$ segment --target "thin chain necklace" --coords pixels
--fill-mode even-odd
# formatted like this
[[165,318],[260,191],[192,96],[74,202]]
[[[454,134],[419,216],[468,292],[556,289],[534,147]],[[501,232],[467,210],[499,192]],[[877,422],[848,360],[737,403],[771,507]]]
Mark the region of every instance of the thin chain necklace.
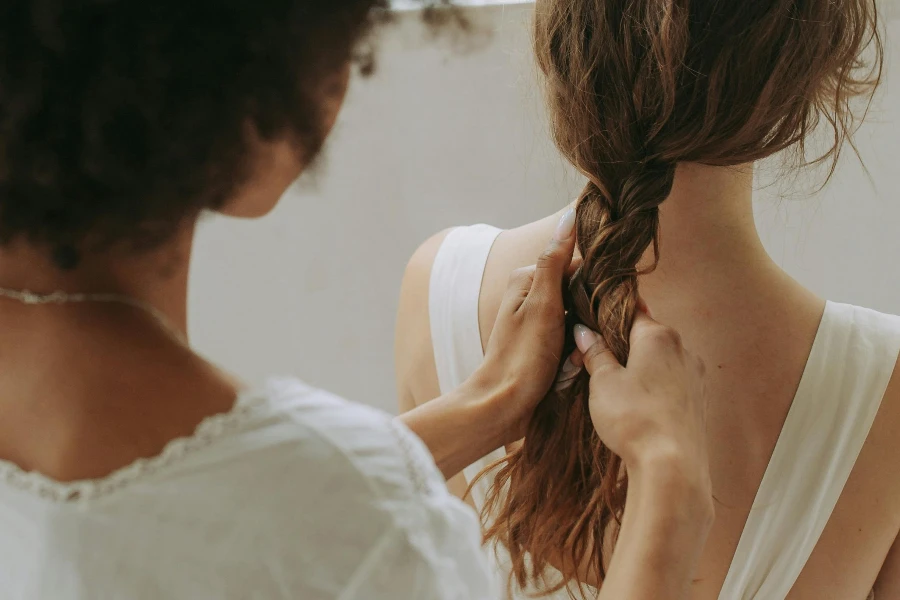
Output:
[[83,303],[110,303],[127,305],[137,309],[153,317],[169,334],[182,343],[187,343],[185,336],[162,311],[150,304],[127,295],[114,293],[69,293],[59,290],[47,294],[36,293],[26,289],[14,289],[0,287],[0,296],[17,301],[26,305],[66,304]]

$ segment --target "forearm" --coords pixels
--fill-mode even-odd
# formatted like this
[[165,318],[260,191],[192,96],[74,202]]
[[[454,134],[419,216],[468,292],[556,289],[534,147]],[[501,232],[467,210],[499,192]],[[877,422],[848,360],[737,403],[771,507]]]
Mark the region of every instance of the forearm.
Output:
[[672,477],[662,471],[630,474],[628,498],[615,550],[599,595],[599,600],[682,600],[689,597],[691,583],[699,556],[712,523],[713,514],[709,498],[704,496],[703,487],[694,485],[689,481]]
[[509,429],[503,418],[503,411],[497,409],[506,400],[504,392],[479,384],[473,379],[452,392],[421,405],[397,417],[423,441],[433,456],[438,467],[448,480],[469,465],[505,444]]

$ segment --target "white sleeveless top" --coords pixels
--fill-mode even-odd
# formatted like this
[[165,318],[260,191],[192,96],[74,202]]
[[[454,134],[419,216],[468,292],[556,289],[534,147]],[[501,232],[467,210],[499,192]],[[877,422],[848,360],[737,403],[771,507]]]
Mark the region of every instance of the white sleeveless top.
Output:
[[[864,308],[828,302],[795,397],[756,496],[720,595],[720,600],[782,600],[787,596],[812,552],[836,504],[876,416],[900,352],[900,317],[886,315]],[[500,230],[483,224],[451,230],[442,244],[432,267],[429,302],[433,350],[442,394],[451,391],[472,374],[484,359],[477,311],[485,263]],[[506,454],[500,448],[463,471],[469,482],[485,467]],[[480,511],[492,479],[486,476],[475,485],[471,495]],[[505,579],[509,572],[502,552],[492,560]],[[546,598],[568,599],[565,590]],[[513,590],[513,598],[526,598]]]

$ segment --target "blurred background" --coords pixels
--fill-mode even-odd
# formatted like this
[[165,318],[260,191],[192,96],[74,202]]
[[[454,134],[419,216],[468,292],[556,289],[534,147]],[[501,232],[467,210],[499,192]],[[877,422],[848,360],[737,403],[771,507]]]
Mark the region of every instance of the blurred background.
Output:
[[[346,104],[321,164],[292,187],[274,214],[252,224],[213,217],[201,224],[191,282],[190,324],[193,343],[202,352],[251,383],[270,375],[293,375],[354,400],[395,412],[396,398],[393,371],[393,334],[400,283],[407,259],[426,237],[448,227],[482,222],[509,228],[546,216],[572,201],[583,181],[569,170],[550,143],[530,46],[531,3],[487,1],[466,9],[479,32],[464,39],[432,38],[413,11],[401,10],[397,22],[379,34],[378,68],[372,77],[354,79]],[[864,305],[886,312],[900,312],[900,0],[884,0],[882,7],[887,48],[885,80],[856,140],[865,167],[848,147],[833,180],[820,192],[821,169],[784,175],[778,158],[759,168],[756,201],[757,222],[771,255],[801,282],[828,299]]]

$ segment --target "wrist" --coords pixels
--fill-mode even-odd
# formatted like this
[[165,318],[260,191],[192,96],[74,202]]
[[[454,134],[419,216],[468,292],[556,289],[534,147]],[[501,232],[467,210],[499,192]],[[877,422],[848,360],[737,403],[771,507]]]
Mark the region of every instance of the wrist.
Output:
[[712,509],[698,508],[708,504],[703,494],[694,485],[685,485],[682,477],[668,477],[670,469],[657,469],[664,463],[655,461],[645,466],[630,470],[626,503],[617,542],[600,596],[614,598],[634,597],[649,598],[670,597],[687,598],[690,594],[691,583],[713,522]]
[[675,520],[684,522],[693,527],[711,527],[714,517],[714,506],[708,465],[705,461],[674,450],[663,451],[643,453],[640,459],[626,464],[629,480],[629,495],[633,494],[645,501],[658,505],[657,510]]
[[506,444],[505,423],[496,417],[497,407],[504,394],[502,388],[488,385],[478,379],[471,379],[451,392],[415,408],[397,417],[425,443],[445,477],[449,479],[477,460]]
[[520,427],[518,416],[514,411],[516,393],[514,384],[491,376],[484,368],[478,370],[458,388],[456,393],[465,398],[464,402],[468,405],[470,410],[477,414],[480,421],[485,424],[490,424],[488,433],[494,445],[493,450],[518,440],[522,436],[514,434]]

